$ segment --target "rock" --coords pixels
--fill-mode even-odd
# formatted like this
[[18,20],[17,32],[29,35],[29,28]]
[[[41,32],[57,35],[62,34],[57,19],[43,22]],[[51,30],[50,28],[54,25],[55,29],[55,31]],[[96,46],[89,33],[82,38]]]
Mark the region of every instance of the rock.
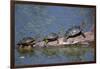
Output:
[[[70,38],[65,42],[63,41],[64,39],[64,37],[62,37],[58,39],[59,43],[58,45],[57,41],[48,42],[47,47],[50,46],[60,46],[72,44],[78,44],[76,43],[83,44],[90,44],[88,43],[94,41],[94,33],[92,32],[86,32],[84,33],[86,37],[85,39],[82,35],[81,37],[81,35],[76,37]],[[38,42],[32,47],[45,47],[45,42],[43,41],[39,42]]]
[[56,46],[57,45],[57,41],[53,41],[51,42],[50,42],[46,45]]
[[34,45],[32,46],[35,47],[44,47],[45,46],[45,42],[43,41],[39,42],[38,42]]
[[66,42],[63,41],[64,37],[57,39],[59,40],[59,44],[56,44],[58,43],[54,41],[47,44],[52,45],[58,46],[56,45],[61,45],[74,44],[78,43],[81,44],[88,44],[88,42],[94,41],[94,33],[92,32],[87,32],[85,33],[84,33],[86,37],[87,38],[82,37],[81,35],[73,38],[69,38]]
[[81,35],[73,38],[69,38],[66,43],[67,44],[74,44],[78,43],[83,44],[88,44],[88,42],[94,41],[94,33],[92,32],[85,32],[87,33],[83,33],[85,34],[86,38],[83,38]]

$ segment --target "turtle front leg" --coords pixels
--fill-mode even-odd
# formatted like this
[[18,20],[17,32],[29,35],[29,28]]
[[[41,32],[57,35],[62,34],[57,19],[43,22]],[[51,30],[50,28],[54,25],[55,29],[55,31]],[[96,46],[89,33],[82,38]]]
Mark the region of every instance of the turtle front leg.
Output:
[[67,42],[67,39],[70,37],[64,37],[64,40],[62,41]]
[[82,32],[81,31],[81,35],[85,38],[86,38],[85,34]]
[[35,47],[36,42],[32,42],[31,44],[30,42],[31,47]]
[[47,47],[48,41],[49,40],[45,39],[45,45],[43,46]]

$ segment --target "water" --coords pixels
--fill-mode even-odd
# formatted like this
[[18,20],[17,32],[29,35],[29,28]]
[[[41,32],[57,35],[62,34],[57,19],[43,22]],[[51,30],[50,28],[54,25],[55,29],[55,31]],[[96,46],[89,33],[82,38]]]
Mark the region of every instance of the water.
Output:
[[16,61],[15,60],[16,64],[17,65],[28,65],[43,64],[50,64],[54,63],[52,64],[57,63],[63,63],[78,62],[93,61],[94,61],[94,55],[95,57],[94,52],[94,48],[90,46],[88,47],[84,47],[82,44],[82,47],[76,46],[72,47],[72,46],[56,47],[42,48],[36,48],[32,49],[35,51],[27,53],[22,53],[17,51],[16,54],[16,59],[15,57]]
[[93,26],[94,22],[94,18],[95,8],[89,8],[79,7],[59,6],[48,6],[42,5],[26,4],[16,4],[15,7],[15,39],[16,43],[19,43],[17,42],[25,37],[32,37],[36,39],[39,38],[43,39],[41,38],[43,38],[50,33],[54,32],[62,36],[63,34],[64,36],[65,31],[66,31],[74,25],[78,26],[83,25],[84,25],[83,30],[84,32],[91,31],[91,27]]

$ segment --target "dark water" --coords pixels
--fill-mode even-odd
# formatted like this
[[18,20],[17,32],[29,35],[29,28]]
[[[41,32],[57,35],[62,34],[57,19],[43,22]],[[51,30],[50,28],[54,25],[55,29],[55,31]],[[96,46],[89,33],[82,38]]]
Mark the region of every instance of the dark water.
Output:
[[95,57],[94,52],[94,48],[90,46],[91,47],[89,47],[82,45],[82,47],[72,46],[57,47],[42,48],[35,48],[34,47],[33,52],[26,53],[16,52],[16,65],[24,65],[22,64],[27,65],[41,64],[45,64],[60,63],[64,63],[77,62],[92,61],[94,61],[94,55]]

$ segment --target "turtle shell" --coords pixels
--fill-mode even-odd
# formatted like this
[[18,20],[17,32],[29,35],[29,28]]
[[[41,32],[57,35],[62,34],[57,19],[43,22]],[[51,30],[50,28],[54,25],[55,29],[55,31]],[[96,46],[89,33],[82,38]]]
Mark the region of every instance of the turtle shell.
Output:
[[57,39],[58,37],[59,36],[55,33],[51,33],[45,38],[53,40],[51,39]]
[[32,37],[25,37],[27,38],[23,38],[18,44],[19,45],[27,45],[35,41]]
[[75,26],[71,28],[70,28],[66,31],[65,36],[73,36],[79,34],[81,32],[81,28],[79,26]]

